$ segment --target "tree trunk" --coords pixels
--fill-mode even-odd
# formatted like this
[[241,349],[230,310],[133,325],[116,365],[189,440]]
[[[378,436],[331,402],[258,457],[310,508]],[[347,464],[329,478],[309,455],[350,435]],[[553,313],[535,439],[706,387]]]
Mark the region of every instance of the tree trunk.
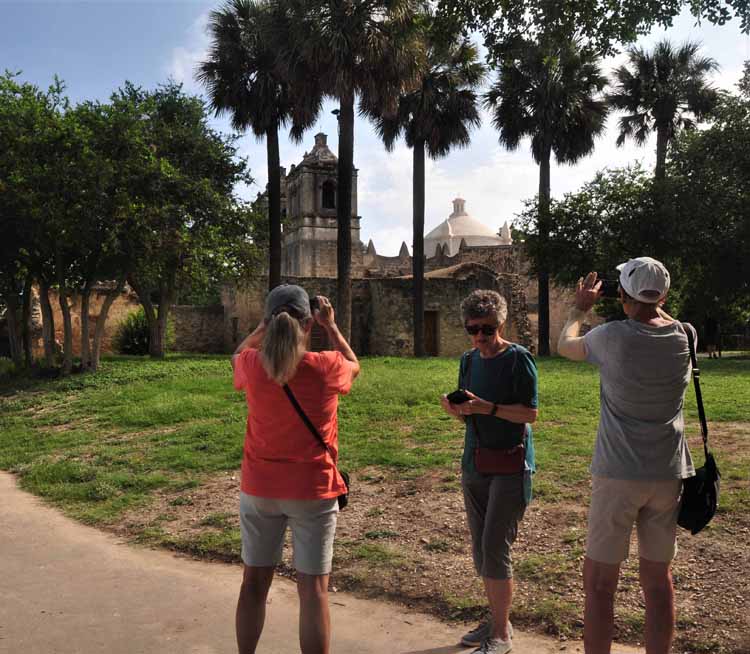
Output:
[[665,178],[666,156],[669,138],[668,137],[668,129],[666,125],[661,126],[657,126],[657,149],[656,156],[655,179],[657,182],[661,181]]
[[64,336],[63,343],[63,349],[62,376],[71,375],[73,363],[73,356],[72,349],[73,345],[72,328],[72,323],[70,307],[68,300],[68,295],[62,284],[59,289],[59,302],[63,319]]
[[[149,355],[159,359],[159,355],[153,353],[161,351],[158,349],[154,349],[159,339],[159,333],[156,309],[151,300],[151,288],[143,287],[131,276],[130,283],[138,296],[140,304],[142,305],[149,328]],[[162,354],[163,357],[163,350],[161,350]]]
[[174,280],[160,283],[159,298],[159,302],[154,321],[149,321],[150,332],[149,349],[149,355],[153,358],[164,359],[167,342],[167,334],[168,316],[172,305],[174,301]]
[[39,291],[42,314],[42,330],[44,347],[45,365],[50,368],[54,365],[55,347],[55,337],[54,316],[49,298],[49,286],[44,280],[40,280],[40,287]]
[[81,297],[80,322],[81,320],[81,345],[80,350],[81,366],[84,371],[90,367],[90,346],[89,323],[89,315],[90,301],[92,282],[87,280],[84,286]]
[[539,191],[539,211],[538,226],[539,238],[538,277],[538,356],[549,356],[550,350],[549,283],[548,246],[550,227],[550,162],[551,152],[548,148],[543,154],[540,164]]
[[425,142],[419,139],[413,146],[413,252],[414,334],[414,357],[421,357],[425,356],[424,329],[424,224],[425,202]]
[[4,296],[6,307],[6,320],[8,332],[10,355],[16,369],[20,369],[23,364],[22,351],[20,339],[20,327],[18,321],[18,303],[17,296],[14,290]]
[[31,332],[31,306],[33,283],[33,278],[29,275],[25,280],[22,299],[22,342],[25,366],[29,368],[33,365]]
[[336,310],[338,326],[347,340],[351,340],[351,255],[352,251],[351,234],[352,186],[353,166],[354,114],[354,92],[341,96],[339,120],[339,145],[337,203],[337,303]]
[[268,129],[266,135],[268,178],[269,220],[269,291],[281,283],[281,202],[280,163],[278,133],[278,125]]
[[107,295],[98,316],[94,333],[93,345],[91,355],[91,362],[90,366],[92,371],[96,371],[99,364],[105,326],[109,311],[113,303],[121,293],[124,287],[126,276],[122,276],[118,281],[116,288]]

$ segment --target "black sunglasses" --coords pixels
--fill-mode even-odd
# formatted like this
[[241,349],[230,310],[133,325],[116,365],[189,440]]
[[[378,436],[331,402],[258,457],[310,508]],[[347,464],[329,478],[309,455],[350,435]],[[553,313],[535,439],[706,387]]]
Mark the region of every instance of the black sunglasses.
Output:
[[477,335],[481,332],[483,335],[490,336],[497,332],[498,325],[484,325],[465,325],[465,329],[468,334],[473,336]]

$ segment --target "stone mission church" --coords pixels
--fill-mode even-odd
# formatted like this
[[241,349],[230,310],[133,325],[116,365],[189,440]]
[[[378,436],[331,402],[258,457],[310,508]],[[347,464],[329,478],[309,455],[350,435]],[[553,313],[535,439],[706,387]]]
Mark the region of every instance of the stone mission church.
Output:
[[[430,355],[457,356],[469,346],[459,312],[460,301],[476,288],[496,289],[507,299],[509,310],[505,336],[534,350],[537,328],[537,283],[529,274],[522,246],[513,242],[506,222],[498,229],[472,217],[467,211],[465,199],[455,198],[451,214],[425,237],[425,349]],[[316,134],[313,148],[288,173],[282,168],[282,274],[285,281],[302,285],[311,295],[323,294],[336,301],[336,248],[337,230],[336,207],[337,158],[327,145],[326,134]],[[398,255],[393,257],[380,256],[371,240],[365,247],[360,238],[361,217],[357,213],[357,173],[355,169],[352,190],[352,346],[359,355],[410,356],[413,352],[412,260],[405,242]],[[239,285],[224,285],[220,306],[175,306],[173,316],[177,351],[229,353],[262,318],[268,279],[263,275]],[[112,306],[104,337],[104,350],[109,352],[119,323],[140,305],[132,289],[127,288]],[[552,286],[550,291],[551,345],[553,352],[572,298],[571,290]],[[105,282],[95,287],[89,308],[91,321],[95,322],[111,285]],[[41,356],[41,314],[38,299],[32,305],[33,344],[36,355]],[[80,297],[71,298],[75,355],[80,341]],[[313,347],[324,348],[323,335],[314,331]],[[55,324],[62,340],[62,318],[56,308]],[[259,195],[258,202],[267,202],[265,195]],[[410,198],[404,198],[403,206],[410,206]],[[4,341],[0,323],[0,343]]]
[[[510,313],[505,335],[533,350],[536,341],[537,301],[536,281],[530,277],[521,246],[513,244],[507,220],[497,231],[469,215],[463,198],[455,198],[451,214],[425,237],[425,349],[430,355],[451,356],[464,352],[468,344],[459,313],[460,301],[475,288],[492,288],[505,295]],[[327,135],[318,133],[312,148],[297,165],[281,170],[282,244],[282,275],[286,282],[301,284],[311,294],[324,294],[336,301],[336,249],[337,229],[336,208],[337,158],[327,145]],[[380,256],[371,240],[365,247],[360,238],[362,216],[358,215],[357,190],[358,172],[355,168],[352,187],[352,275],[353,279],[352,344],[359,354],[384,355],[408,355],[412,353],[412,262],[407,245],[403,243],[397,257]],[[240,288],[225,287],[223,297],[226,345],[236,343],[261,318],[266,279]],[[567,309],[568,290],[554,288],[551,293],[551,337],[553,350]],[[257,202],[267,203],[267,197],[262,193]]]

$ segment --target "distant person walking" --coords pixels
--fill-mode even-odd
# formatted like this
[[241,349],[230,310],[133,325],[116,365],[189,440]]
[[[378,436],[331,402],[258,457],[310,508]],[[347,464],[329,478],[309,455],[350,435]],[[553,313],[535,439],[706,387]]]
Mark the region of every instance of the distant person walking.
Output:
[[[360,367],[355,354],[337,328],[332,306],[326,297],[317,297],[319,307],[313,317],[308,295],[300,286],[284,285],[271,290],[266,299],[264,320],[237,348],[232,358],[235,388],[245,391],[248,414],[242,469],[240,509],[242,543],[243,579],[236,614],[237,640],[240,654],[254,654],[263,629],[267,597],[273,578],[275,566],[281,562],[286,526],[290,527],[300,603],[299,636],[302,654],[328,654],[330,641],[330,621],[327,595],[338,509],[337,497],[347,491],[336,465],[338,450],[337,395],[348,393]],[[309,352],[310,333],[315,320],[324,328],[335,351]],[[286,384],[327,445],[326,450],[310,431],[283,389]]]
[[721,356],[720,337],[720,328],[719,324],[715,318],[709,314],[705,317],[703,333],[705,346],[709,358],[718,358]]
[[670,286],[670,274],[661,262],[642,256],[619,265],[619,295],[627,320],[605,323],[578,337],[585,316],[599,298],[601,283],[594,272],[578,282],[575,303],[559,339],[558,352],[571,360],[589,362],[600,368],[600,419],[591,469],[593,480],[584,571],[585,604],[584,643],[586,654],[609,654],[612,640],[614,599],[621,564],[628,556],[631,530],[636,525],[640,560],[640,581],[646,602],[645,641],[647,654],[668,654],[673,639],[675,619],[674,594],[670,565],[676,551],[676,531],[682,480],[696,474],[684,435],[683,410],[684,393],[690,378],[689,346],[685,329],[690,329],[697,340],[693,326],[672,320],[661,308]]
[[507,318],[507,303],[501,295],[491,290],[475,290],[461,304],[462,321],[474,347],[460,359],[458,386],[466,395],[453,403],[444,395],[440,403],[447,412],[465,423],[465,441],[462,462],[462,485],[467,519],[471,534],[474,565],[484,584],[492,617],[462,637],[461,644],[478,647],[473,654],[505,654],[512,649],[512,627],[509,620],[513,591],[511,548],[516,539],[519,525],[531,496],[531,475],[534,469],[534,452],[530,425],[537,418],[537,373],[534,359],[525,348],[502,338]]

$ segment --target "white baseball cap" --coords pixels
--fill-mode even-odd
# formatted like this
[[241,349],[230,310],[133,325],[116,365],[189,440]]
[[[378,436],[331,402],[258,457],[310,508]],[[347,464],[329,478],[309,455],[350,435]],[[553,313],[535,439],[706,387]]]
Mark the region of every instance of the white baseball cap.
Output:
[[617,266],[617,270],[620,271],[619,282],[624,291],[631,297],[640,302],[654,304],[660,301],[666,294],[670,287],[670,275],[667,269],[661,262],[650,257],[637,257]]

